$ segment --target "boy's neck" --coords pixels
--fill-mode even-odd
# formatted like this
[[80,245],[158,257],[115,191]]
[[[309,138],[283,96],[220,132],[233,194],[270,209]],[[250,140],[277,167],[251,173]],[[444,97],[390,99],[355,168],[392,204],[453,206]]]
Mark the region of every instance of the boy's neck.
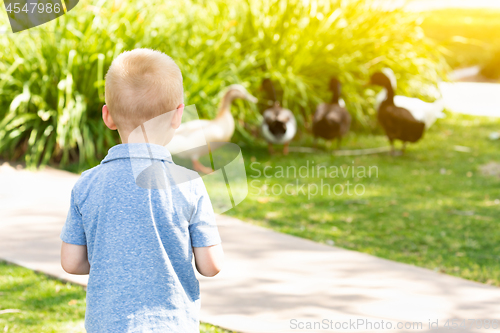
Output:
[[164,131],[156,131],[148,128],[147,132],[143,124],[132,132],[124,132],[118,131],[119,133],[122,144],[137,143],[145,143],[154,144],[158,145],[165,146],[170,142],[173,136],[174,132],[173,130],[168,133]]

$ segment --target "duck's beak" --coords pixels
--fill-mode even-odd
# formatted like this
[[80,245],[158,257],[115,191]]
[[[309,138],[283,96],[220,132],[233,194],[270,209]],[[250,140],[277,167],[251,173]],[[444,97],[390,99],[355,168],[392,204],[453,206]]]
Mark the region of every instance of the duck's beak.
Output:
[[252,95],[248,93],[246,95],[246,100],[247,100],[253,103],[257,103],[258,101],[258,99]]

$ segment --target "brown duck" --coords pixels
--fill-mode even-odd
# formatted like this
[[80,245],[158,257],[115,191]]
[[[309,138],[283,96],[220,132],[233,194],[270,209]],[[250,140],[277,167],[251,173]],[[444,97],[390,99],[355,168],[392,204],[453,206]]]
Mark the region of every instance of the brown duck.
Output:
[[382,126],[391,144],[391,153],[395,155],[394,142],[395,140],[399,140],[403,142],[403,146],[401,152],[404,153],[407,143],[409,142],[413,143],[419,141],[423,136],[425,128],[425,123],[417,120],[415,118],[410,111],[404,108],[396,106],[394,103],[394,91],[393,86],[389,78],[383,72],[378,72],[373,74],[370,80],[370,84],[382,86],[387,90],[387,97],[380,105],[378,109],[378,120]]
[[349,130],[351,123],[351,116],[345,107],[344,100],[340,99],[341,91],[341,83],[336,78],[332,78],[330,82],[330,89],[334,95],[331,103],[323,103],[318,106],[313,119],[313,125],[312,129],[316,142],[317,138],[322,138],[328,140],[332,140],[337,139],[337,147],[340,148],[342,138]]

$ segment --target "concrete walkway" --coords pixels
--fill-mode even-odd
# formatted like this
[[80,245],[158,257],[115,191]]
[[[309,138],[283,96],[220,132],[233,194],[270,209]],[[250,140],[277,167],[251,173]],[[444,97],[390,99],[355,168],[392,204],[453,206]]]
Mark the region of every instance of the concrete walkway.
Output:
[[500,117],[500,84],[496,83],[457,82],[455,83],[450,83],[442,82],[439,86],[444,100],[445,108],[453,112],[465,114],[481,116]]
[[[360,253],[323,245],[254,226],[232,218],[221,216],[218,222],[226,254],[226,267],[216,278],[200,278],[202,294],[202,320],[214,324],[240,332],[334,332],[336,323],[348,328],[340,331],[363,332],[383,331],[400,332],[426,332],[430,321],[440,326],[432,332],[450,332],[443,327],[447,319],[500,319],[500,289]],[[59,233],[66,217],[71,189],[78,177],[70,173],[48,169],[36,173],[13,168],[4,164],[0,169],[0,258],[64,279],[85,285],[86,277],[72,276],[63,272],[59,264]],[[333,329],[298,329],[300,323],[325,320]],[[356,328],[349,325],[349,321],[365,320],[371,322],[372,327],[361,325]],[[375,329],[383,321],[385,329]],[[466,329],[459,332],[471,332],[475,329]],[[389,321],[393,329],[386,329]],[[423,322],[420,329],[415,322]],[[397,322],[402,328],[396,329]]]

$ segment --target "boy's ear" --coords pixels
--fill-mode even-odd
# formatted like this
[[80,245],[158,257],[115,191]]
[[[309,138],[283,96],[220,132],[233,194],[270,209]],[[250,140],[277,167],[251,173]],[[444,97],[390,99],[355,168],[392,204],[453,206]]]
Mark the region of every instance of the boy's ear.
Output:
[[176,110],[175,109],[174,114],[171,121],[171,126],[174,130],[175,129],[179,128],[180,125],[182,120],[182,116],[184,108],[184,104],[180,104]]
[[107,105],[104,105],[102,109],[102,117],[105,124],[108,128],[112,130],[116,130],[117,128],[117,127],[109,112]]

